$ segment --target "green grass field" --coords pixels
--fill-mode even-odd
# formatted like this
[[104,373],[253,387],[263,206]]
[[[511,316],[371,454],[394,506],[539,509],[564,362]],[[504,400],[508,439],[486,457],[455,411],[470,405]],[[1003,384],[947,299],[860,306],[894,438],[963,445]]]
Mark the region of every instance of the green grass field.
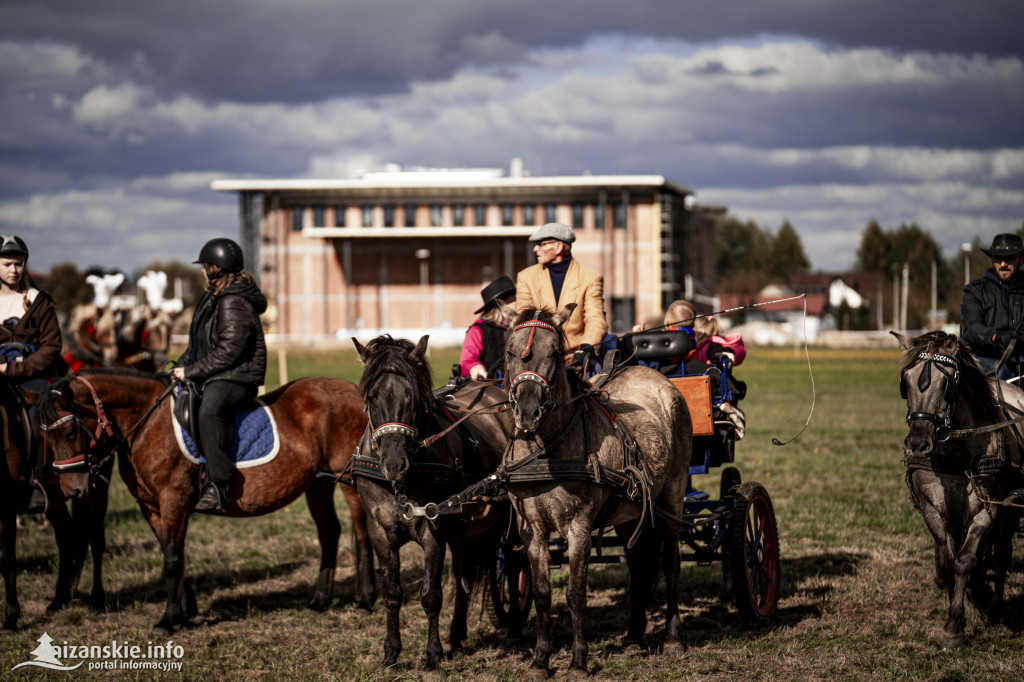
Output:
[[[686,652],[676,658],[658,653],[628,657],[617,648],[625,629],[628,578],[620,566],[592,567],[588,626],[594,679],[1017,680],[1024,678],[1024,629],[1021,561],[1015,561],[1008,589],[1010,613],[1001,625],[988,626],[973,608],[968,609],[969,648],[939,652],[931,639],[945,620],[946,595],[934,587],[931,539],[908,498],[901,461],[905,406],[898,393],[898,351],[811,351],[814,393],[802,349],[754,349],[736,373],[749,384],[747,437],[737,445],[737,463],[745,480],[761,482],[771,494],[778,520],[782,552],[782,596],[775,626],[758,630],[745,629],[722,586],[719,566],[683,565],[681,604]],[[426,624],[419,603],[419,549],[409,546],[402,555],[406,600],[402,613],[404,650],[397,669],[380,670],[384,615],[379,609],[368,617],[355,612],[350,537],[344,532],[335,605],[322,615],[305,610],[317,569],[318,548],[313,524],[301,499],[278,513],[247,521],[194,516],[187,545],[187,572],[198,596],[200,616],[172,640],[184,650],[181,673],[85,671],[43,673],[38,667],[11,668],[29,659],[44,631],[58,644],[103,645],[115,640],[146,646],[165,605],[160,553],[155,540],[119,478],[114,481],[108,527],[108,549],[105,560],[108,612],[92,615],[82,599],[51,618],[43,612],[54,588],[56,553],[50,530],[28,522],[17,543],[21,567],[19,587],[24,612],[21,632],[0,635],[0,675],[5,679],[54,679],[61,675],[190,680],[519,679],[530,662],[533,632],[532,620],[524,642],[509,644],[491,626],[475,600],[466,650],[448,659],[440,673],[428,674],[421,668]],[[325,375],[357,380],[361,369],[353,351],[289,350],[287,357],[289,376]],[[569,661],[570,624],[564,601],[565,570],[555,569],[554,631],[558,648],[552,659],[556,677],[563,676]],[[443,384],[458,349],[433,349],[435,385]],[[649,643],[657,645],[664,620],[655,600],[650,607]],[[791,440],[803,426],[813,405],[813,417],[807,430],[792,443],[778,448],[770,439]],[[716,474],[695,480],[696,487],[718,490]],[[277,355],[272,350],[268,380],[278,382]],[[336,499],[347,528],[347,511],[340,493]],[[87,595],[91,578],[84,574],[80,587]],[[450,604],[441,617],[446,632]]]

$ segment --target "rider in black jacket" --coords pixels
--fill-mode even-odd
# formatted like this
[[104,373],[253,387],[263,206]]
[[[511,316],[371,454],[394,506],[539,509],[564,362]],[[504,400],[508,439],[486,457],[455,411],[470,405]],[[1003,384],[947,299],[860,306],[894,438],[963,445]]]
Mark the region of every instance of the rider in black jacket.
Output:
[[1006,379],[1021,375],[1024,368],[1024,311],[1024,276],[1020,272],[1024,242],[1017,234],[997,234],[990,249],[981,249],[992,259],[993,267],[985,271],[983,277],[970,283],[964,288],[961,305],[961,338],[974,354],[985,371],[993,371],[1011,340],[1016,339],[1013,353],[1000,370],[999,378]]
[[203,387],[199,411],[199,442],[207,463],[208,482],[203,489],[195,509],[199,511],[221,510],[228,497],[232,468],[228,452],[232,442],[235,414],[251,404],[265,378],[267,355],[262,325],[259,317],[267,308],[267,300],[249,274],[243,271],[244,259],[240,246],[230,239],[217,238],[204,245],[196,262],[202,264],[207,287],[196,308],[189,334],[189,344],[173,371],[174,378],[191,380]]

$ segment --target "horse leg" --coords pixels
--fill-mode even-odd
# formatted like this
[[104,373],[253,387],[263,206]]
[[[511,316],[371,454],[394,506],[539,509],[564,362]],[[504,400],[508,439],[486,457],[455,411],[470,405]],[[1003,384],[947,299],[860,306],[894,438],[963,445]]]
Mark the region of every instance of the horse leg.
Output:
[[[188,523],[188,518],[184,511],[184,503],[175,510],[156,509],[140,504],[142,512],[154,531],[164,555],[163,573],[167,595],[167,602],[164,616],[153,627],[161,634],[171,634],[185,625],[185,599],[187,595],[183,593],[184,557],[184,541]],[[165,516],[160,512],[171,511]]]
[[548,676],[548,667],[552,649],[550,626],[551,590],[549,571],[550,560],[549,549],[550,530],[536,533],[527,522],[522,525],[522,538],[526,546],[531,570],[537,633],[534,659],[525,679],[536,682],[546,680]]
[[474,555],[475,543],[467,545],[462,542],[454,542],[449,545],[451,553],[451,567],[454,585],[454,604],[448,642],[451,649],[456,650],[461,649],[462,643],[467,635],[467,617],[471,584],[473,574],[470,557]]
[[384,655],[383,666],[388,667],[395,665],[402,648],[400,632],[399,614],[403,599],[400,577],[400,546],[396,540],[393,545],[383,530],[373,521],[370,527],[370,536],[381,565],[381,590],[386,619],[385,626]]
[[444,654],[439,633],[439,617],[442,604],[442,577],[445,549],[445,543],[433,533],[425,532],[421,539],[424,555],[424,578],[421,593],[421,605],[427,617],[428,623],[428,636],[425,665],[428,670],[434,670],[439,666]]
[[1006,577],[1012,560],[1012,542],[1019,520],[1019,514],[1004,514],[997,529],[998,534],[995,541],[993,598],[988,608],[986,616],[990,624],[998,623],[1005,614],[1005,604],[1004,597]]
[[[91,549],[93,565],[93,576],[92,591],[90,597],[90,609],[95,612],[104,612],[106,598],[102,574],[103,558],[106,546],[105,533],[105,518],[108,510],[109,494],[109,483],[97,482],[90,494],[88,501],[86,522],[88,526],[88,543]],[[101,471],[101,476],[108,482],[111,477],[114,459],[110,459]]]
[[321,613],[330,606],[333,596],[339,539],[341,529],[335,509],[333,496],[334,484],[318,480],[305,492],[310,513],[316,525],[321,549],[321,563],[313,597],[307,607]]
[[374,567],[374,553],[367,527],[367,519],[361,499],[355,489],[349,486],[342,486],[350,512],[353,540],[353,551],[356,561],[356,569],[358,600],[358,609],[368,614],[372,609],[377,597],[376,575]]
[[[644,650],[644,637],[647,625],[647,608],[659,565],[653,558],[659,554],[658,532],[649,528],[643,531],[633,547],[626,547],[625,552],[630,580],[630,613],[628,629],[623,644],[628,653],[638,653]],[[635,528],[633,523],[616,529],[624,544],[627,543]]]
[[16,547],[16,516],[12,509],[4,507],[0,521],[0,571],[3,577],[6,599],[6,603],[2,628],[13,631],[17,629],[21,611],[16,589],[17,570]]
[[76,551],[75,546],[78,542],[73,528],[71,516],[66,505],[61,505],[47,512],[46,516],[53,528],[59,554],[58,565],[58,576],[55,596],[48,605],[46,610],[48,614],[54,613],[70,603],[71,599],[72,585],[77,573],[75,562]]
[[965,612],[965,597],[969,580],[973,578],[978,562],[978,552],[993,521],[988,510],[983,510],[973,518],[964,542],[956,557],[954,565],[955,581],[952,592],[947,621],[937,640],[940,647],[944,649],[962,646],[966,643],[965,627],[966,623]]
[[587,660],[589,651],[585,633],[585,621],[587,602],[587,577],[592,544],[591,535],[591,519],[581,514],[573,519],[568,529],[568,552],[569,572],[566,596],[573,626],[572,660],[568,672],[569,679],[588,677]]

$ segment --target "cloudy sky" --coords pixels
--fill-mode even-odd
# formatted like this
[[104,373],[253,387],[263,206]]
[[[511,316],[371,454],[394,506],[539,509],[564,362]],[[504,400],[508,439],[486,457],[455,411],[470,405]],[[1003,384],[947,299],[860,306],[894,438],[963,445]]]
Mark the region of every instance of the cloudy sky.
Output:
[[155,259],[192,260],[207,237],[238,234],[236,197],[210,191],[212,179],[248,177],[347,177],[356,169],[380,169],[385,162],[442,167],[504,167],[518,155],[533,174],[654,173],[693,188],[700,202],[724,204],[731,214],[775,229],[787,218],[800,234],[815,269],[849,268],[865,225],[874,217],[887,229],[911,220],[929,230],[951,255],[963,241],[1019,228],[1024,218],[1024,4],[1018,0],[729,0],[472,0],[180,0],[160,3],[129,0],[6,0],[0,6],[0,230],[25,236],[38,270],[63,261],[133,269]]

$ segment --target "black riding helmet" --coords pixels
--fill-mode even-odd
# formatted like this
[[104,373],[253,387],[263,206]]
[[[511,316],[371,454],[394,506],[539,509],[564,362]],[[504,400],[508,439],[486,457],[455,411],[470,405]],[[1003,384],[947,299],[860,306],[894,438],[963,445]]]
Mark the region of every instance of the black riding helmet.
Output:
[[0,235],[0,257],[23,256],[27,261],[29,254],[27,246],[21,238],[15,235]]
[[226,238],[216,238],[207,242],[202,248],[198,258],[194,263],[207,263],[217,265],[224,273],[234,273],[241,272],[244,268],[244,256],[241,247],[233,240]]

